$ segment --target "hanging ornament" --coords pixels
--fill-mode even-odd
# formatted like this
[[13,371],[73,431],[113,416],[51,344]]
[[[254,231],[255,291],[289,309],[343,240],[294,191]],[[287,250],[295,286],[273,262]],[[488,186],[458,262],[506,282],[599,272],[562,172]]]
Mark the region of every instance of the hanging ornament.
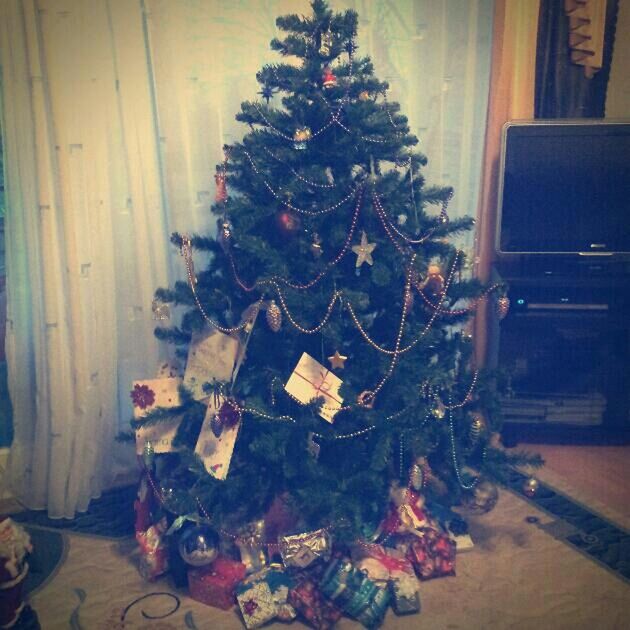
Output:
[[372,253],[376,247],[376,244],[368,242],[366,233],[363,230],[360,244],[352,247],[352,251],[357,255],[356,268],[360,268],[365,263],[373,265]]
[[268,85],[264,85],[260,91],[258,92],[266,102],[268,105],[270,100],[274,96],[277,91],[276,89]]
[[226,177],[225,172],[217,172],[214,177],[216,185],[215,200],[216,203],[225,203],[228,197],[227,192],[226,181]]
[[202,524],[193,526],[183,532],[180,538],[178,548],[180,554],[182,558],[187,564],[197,567],[208,565],[214,561],[218,554],[219,543],[220,541],[218,534],[208,526]]
[[362,392],[357,396],[357,403],[362,407],[367,409],[371,409],[374,407],[375,397],[373,391],[366,390]]
[[305,127],[300,127],[295,130],[293,138],[294,142],[294,148],[298,150],[305,150],[307,145],[306,144],[312,137],[312,133],[309,127],[303,126]]
[[415,491],[418,492],[426,486],[430,475],[430,470],[425,458],[423,457],[417,459],[411,467],[409,480],[411,488]]
[[358,98],[359,100],[364,102],[369,100],[370,99],[370,95],[368,91],[367,90],[363,90],[359,93]]
[[444,280],[439,265],[435,264],[432,264],[428,266],[426,278],[419,285],[420,289],[425,290],[432,294],[437,295],[443,291],[444,285]]
[[333,355],[328,357],[328,361],[329,361],[331,365],[331,369],[343,369],[345,366],[345,361],[347,360],[347,356],[341,355],[337,349]]
[[431,414],[437,419],[443,419],[446,414],[446,410],[445,406],[441,400],[436,395],[433,406],[431,410]]
[[539,483],[537,479],[532,477],[525,480],[522,487],[524,494],[530,498],[533,498],[537,493],[539,489]]
[[492,510],[496,505],[499,495],[497,486],[488,480],[482,480],[469,492],[464,495],[462,505],[465,511],[471,514],[483,514]]
[[228,245],[231,240],[233,234],[232,229],[230,222],[226,219],[224,219],[221,224],[221,240],[224,245]]
[[323,249],[321,244],[322,242],[318,234],[314,232],[313,237],[313,241],[311,245],[310,244],[310,249],[312,253],[315,258],[320,258],[323,253]]
[[325,57],[329,57],[332,49],[333,41],[333,36],[329,25],[327,30],[322,32],[320,38],[320,43],[318,52],[320,56]]
[[155,457],[155,452],[154,447],[151,441],[147,440],[144,445],[142,455],[144,464],[146,468],[151,468]]
[[322,78],[322,84],[325,89],[329,89],[337,85],[337,79],[335,75],[334,75],[330,66],[327,64],[324,68]]
[[170,320],[170,306],[166,303],[162,302],[159,298],[155,298],[152,302],[152,314],[153,320],[161,321]]
[[212,418],[210,424],[213,435],[218,438],[221,434],[223,430],[223,424],[220,417],[219,413],[215,413]]
[[507,315],[509,311],[510,303],[510,299],[504,295],[497,298],[496,305],[496,310],[499,320],[503,320]]
[[470,445],[474,447],[477,444],[482,433],[486,428],[486,423],[484,418],[480,414],[473,417],[470,425],[469,430],[468,436]]
[[446,206],[443,206],[438,217],[438,222],[443,225],[444,225],[448,224],[450,220],[446,210]]
[[178,515],[190,514],[195,508],[195,501],[186,490],[175,485],[167,480],[161,483],[159,489],[159,494],[161,502],[168,511]]
[[308,436],[307,445],[307,449],[310,455],[316,460],[318,459],[320,452],[321,448],[320,444],[315,441],[313,432],[309,432]]
[[403,226],[407,223],[408,219],[408,215],[403,213],[404,214],[399,214],[397,217],[397,221],[398,225],[402,227]]
[[473,341],[473,336],[471,333],[467,332],[463,332],[461,336],[462,341],[467,344],[471,344]]
[[280,331],[282,324],[282,312],[278,305],[272,300],[267,308],[266,315],[266,320],[269,327],[275,334]]
[[294,236],[299,230],[301,226],[301,221],[297,216],[288,210],[278,211],[276,218],[276,223],[279,230],[283,236],[288,237]]

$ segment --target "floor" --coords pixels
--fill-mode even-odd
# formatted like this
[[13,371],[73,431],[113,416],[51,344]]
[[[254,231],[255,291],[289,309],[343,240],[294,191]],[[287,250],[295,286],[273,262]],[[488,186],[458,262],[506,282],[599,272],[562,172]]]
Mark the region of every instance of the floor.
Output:
[[561,479],[566,484],[579,492],[581,500],[591,505],[601,504],[622,518],[624,522],[618,524],[630,528],[630,446],[594,446],[582,445],[578,446],[537,444],[521,444],[519,447],[540,453],[547,465],[540,472],[540,476],[553,484],[552,479]]

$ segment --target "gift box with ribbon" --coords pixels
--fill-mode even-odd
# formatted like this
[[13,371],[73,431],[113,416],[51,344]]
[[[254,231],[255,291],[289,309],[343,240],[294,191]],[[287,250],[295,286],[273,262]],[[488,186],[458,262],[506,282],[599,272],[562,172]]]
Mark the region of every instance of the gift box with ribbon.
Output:
[[456,544],[447,534],[432,528],[422,529],[422,536],[410,542],[408,548],[407,555],[420,579],[425,580],[445,576],[455,575]]
[[301,534],[279,537],[278,542],[279,551],[286,567],[305,568],[315,561],[321,558],[326,559],[330,558],[331,548],[331,537],[327,530],[323,529],[313,531]]
[[337,621],[341,618],[342,614],[333,604],[325,599],[315,583],[310,580],[304,579],[289,591],[289,602],[303,619],[310,625],[318,630],[327,630],[333,627]]
[[404,553],[396,549],[386,548],[381,545],[373,544],[362,544],[360,545],[355,545],[352,550],[352,560],[356,567],[367,573],[368,577],[377,582],[385,582],[396,577],[406,576],[414,576],[414,569],[411,563]]
[[246,570],[243,564],[220,555],[209,566],[188,569],[188,582],[190,595],[194,599],[208,605],[226,610],[232,608],[235,603],[235,587],[245,578]]
[[414,575],[400,574],[389,581],[390,590],[392,595],[392,607],[397,615],[403,615],[412,614],[420,612],[421,604],[420,606],[419,585],[418,580]]
[[248,581],[239,585],[236,590],[236,597],[242,616],[246,628],[251,629],[256,628],[266,623],[275,617],[278,612],[278,605],[274,599],[269,584],[263,580],[250,582]]
[[318,411],[321,417],[332,424],[338,409],[342,406],[343,400],[338,393],[342,381],[337,376],[327,369],[306,353],[303,353],[298,363],[285,386],[285,390],[294,398],[303,404],[307,404],[316,399],[323,398],[324,402]]
[[354,618],[367,628],[376,628],[380,626],[387,610],[391,597],[386,585],[381,586],[369,578],[365,573],[345,558],[336,558],[328,567],[321,580],[320,589],[325,596],[333,601],[340,610],[349,616]]

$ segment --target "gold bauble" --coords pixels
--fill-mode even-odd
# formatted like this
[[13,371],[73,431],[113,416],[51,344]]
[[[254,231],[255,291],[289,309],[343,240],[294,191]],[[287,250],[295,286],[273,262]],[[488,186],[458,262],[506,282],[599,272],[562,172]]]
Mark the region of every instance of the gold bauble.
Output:
[[275,333],[279,332],[282,324],[282,314],[281,310],[275,302],[273,299],[267,308],[266,317],[267,323],[270,329]]
[[470,426],[468,435],[471,446],[476,445],[481,435],[484,431],[486,427],[485,419],[481,415],[477,414],[473,418]]
[[530,498],[533,498],[537,493],[539,489],[539,483],[537,479],[531,477],[526,480],[523,484],[522,489],[524,494]]
[[368,91],[366,90],[364,90],[359,93],[358,98],[361,101],[367,101],[370,99],[370,95]]

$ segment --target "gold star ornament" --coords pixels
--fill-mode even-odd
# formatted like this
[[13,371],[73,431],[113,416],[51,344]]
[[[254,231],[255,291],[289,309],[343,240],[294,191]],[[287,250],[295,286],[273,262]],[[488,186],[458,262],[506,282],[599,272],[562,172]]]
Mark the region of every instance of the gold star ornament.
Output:
[[362,267],[363,262],[373,266],[372,253],[376,247],[376,244],[368,242],[366,233],[363,230],[360,244],[352,247],[352,251],[357,255],[356,268]]
[[337,349],[334,355],[328,357],[328,361],[329,361],[331,365],[331,369],[343,369],[345,366],[345,361],[347,360],[347,356],[341,355]]

